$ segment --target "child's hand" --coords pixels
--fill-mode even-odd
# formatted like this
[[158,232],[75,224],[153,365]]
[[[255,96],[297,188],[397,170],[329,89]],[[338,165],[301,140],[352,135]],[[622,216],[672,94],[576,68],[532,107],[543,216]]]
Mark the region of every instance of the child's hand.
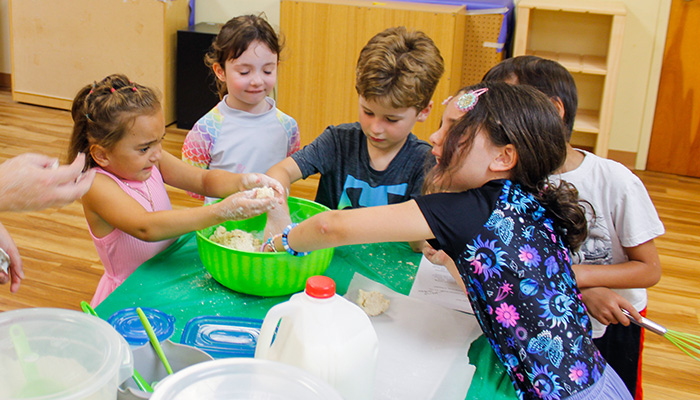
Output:
[[241,179],[241,186],[240,190],[243,191],[256,188],[269,187],[273,189],[275,193],[275,198],[277,198],[279,203],[282,199],[287,197],[286,189],[276,180],[266,175],[257,173],[242,174],[244,175]]
[[220,202],[213,205],[213,208],[218,215],[226,220],[238,220],[250,218],[266,212],[274,208],[278,203],[277,198],[266,197],[258,198],[256,195],[256,190],[247,190],[230,195]]
[[434,264],[439,265],[445,266],[449,264],[452,260],[444,251],[435,249],[426,242],[422,249],[423,254],[427,260]]
[[606,287],[591,287],[581,289],[582,299],[589,313],[597,320],[604,325],[620,323],[627,327],[630,323],[629,319],[622,311],[622,309],[628,310],[631,316],[637,320],[641,320],[641,316],[628,300],[612,290]]

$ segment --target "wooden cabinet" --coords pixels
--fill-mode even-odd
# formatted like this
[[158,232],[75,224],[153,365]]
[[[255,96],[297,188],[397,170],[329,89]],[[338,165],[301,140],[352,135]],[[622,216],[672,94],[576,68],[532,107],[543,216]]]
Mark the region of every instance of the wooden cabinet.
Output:
[[189,12],[187,0],[125,0],[10,0],[10,18],[12,73],[12,100],[64,109],[69,109],[74,96],[81,87],[94,80],[99,80],[112,73],[124,73],[136,82],[156,88],[162,93],[166,124],[175,121],[175,99],[176,31],[187,27]]
[[579,96],[579,105],[572,138],[572,145],[593,148],[596,154],[603,157],[607,156],[614,98],[625,22],[626,10],[623,2],[607,0],[521,0],[516,7],[516,24],[513,55],[535,55],[558,61],[572,73],[576,82]]
[[400,25],[425,32],[437,44],[445,63],[445,73],[439,83],[433,98],[435,103],[433,111],[426,122],[416,124],[412,132],[424,140],[439,127],[442,111],[439,103],[461,87],[463,49],[464,45],[465,5],[446,5],[419,3],[405,3],[392,1],[378,2],[359,0],[281,0],[280,29],[286,42],[279,69],[277,98],[279,108],[296,119],[300,128],[302,144],[308,144],[328,126],[358,121],[358,97],[355,87],[355,68],[360,51],[371,37],[387,28]]

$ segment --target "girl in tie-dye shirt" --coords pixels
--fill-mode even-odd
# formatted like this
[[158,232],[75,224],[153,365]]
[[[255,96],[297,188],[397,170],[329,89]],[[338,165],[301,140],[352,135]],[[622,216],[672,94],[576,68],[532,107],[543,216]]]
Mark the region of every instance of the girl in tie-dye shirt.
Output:
[[215,74],[222,99],[214,108],[198,120],[185,139],[182,150],[182,160],[201,168],[221,169],[237,173],[265,173],[269,168],[298,150],[300,143],[298,126],[295,120],[276,108],[275,101],[268,96],[275,87],[279,54],[282,49],[278,36],[265,19],[252,15],[243,15],[230,20],[222,27],[204,60]]
[[433,247],[444,250],[453,261],[453,274],[463,283],[480,326],[499,359],[507,370],[519,399],[564,399],[631,399],[629,392],[619,377],[600,355],[591,338],[591,326],[572,271],[569,251],[577,247],[586,236],[586,219],[575,189],[566,183],[552,185],[546,178],[565,160],[566,144],[563,122],[547,97],[533,88],[493,82],[472,86],[450,101],[464,113],[449,129],[442,129],[431,136],[438,164],[426,177],[428,194],[406,202],[392,205],[321,213],[295,226],[290,224],[281,235],[273,237],[268,247],[298,255],[323,247],[375,242],[427,240]]

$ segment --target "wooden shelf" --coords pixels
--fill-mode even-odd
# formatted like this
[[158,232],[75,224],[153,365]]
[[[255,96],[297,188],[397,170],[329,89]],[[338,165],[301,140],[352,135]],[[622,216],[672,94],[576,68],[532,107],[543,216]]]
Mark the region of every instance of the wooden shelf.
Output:
[[573,129],[574,131],[587,133],[598,134],[600,130],[599,112],[596,110],[577,110],[576,118]]
[[627,11],[624,3],[616,1],[602,0],[522,0],[518,3],[518,7],[536,8],[544,10],[587,13],[597,14],[618,15],[625,16]]
[[554,60],[560,63],[572,73],[582,73],[596,75],[607,75],[607,65],[605,57],[567,53],[560,53],[544,51],[535,51],[531,50],[526,53],[548,59]]
[[579,83],[585,82],[585,88],[578,87],[579,105],[586,108],[578,111],[574,126],[574,131],[585,136],[595,135],[594,152],[601,157],[607,157],[609,136],[612,120],[612,111],[622,46],[626,9],[623,1],[611,0],[521,0],[517,6],[517,15],[513,55],[534,55],[559,62],[573,74],[583,77]]

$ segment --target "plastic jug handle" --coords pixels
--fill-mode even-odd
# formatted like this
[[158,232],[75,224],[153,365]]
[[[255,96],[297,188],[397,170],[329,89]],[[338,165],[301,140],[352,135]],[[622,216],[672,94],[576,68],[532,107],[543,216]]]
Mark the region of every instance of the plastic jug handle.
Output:
[[254,357],[266,359],[267,357],[268,351],[271,345],[273,336],[281,319],[286,316],[291,315],[297,307],[295,303],[288,301],[288,302],[277,304],[270,309],[266,315],[263,321],[258,338]]

